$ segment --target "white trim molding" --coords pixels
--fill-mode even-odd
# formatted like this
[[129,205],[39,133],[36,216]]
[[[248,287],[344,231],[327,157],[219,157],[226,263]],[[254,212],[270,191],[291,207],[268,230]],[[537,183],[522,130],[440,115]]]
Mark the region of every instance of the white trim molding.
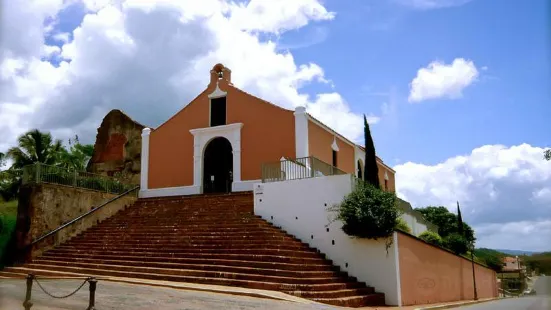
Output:
[[160,197],[173,196],[182,196],[187,195],[200,194],[201,188],[196,186],[184,186],[180,187],[176,187],[162,188],[152,189],[140,190],[139,197],[142,198]]
[[296,107],[294,114],[295,118],[295,147],[296,155],[295,153],[296,158],[301,158],[309,156],[308,117],[305,107],[301,106]]
[[148,178],[149,156],[149,145],[151,129],[146,127],[142,130],[141,153],[141,159],[140,182],[140,190],[148,190]]
[[194,137],[194,162],[193,187],[198,187],[202,194],[203,178],[203,163],[204,149],[209,142],[215,138],[220,137],[224,137],[231,143],[233,156],[233,183],[241,183],[241,128],[243,127],[243,123],[234,123],[227,125],[203,128],[192,129],[190,132]]
[[348,144],[353,147],[356,147],[357,145],[346,138],[337,132],[321,122],[312,116],[310,114],[306,113],[307,117],[307,119],[311,121],[315,124],[319,126],[328,132],[334,135],[347,144]]
[[242,181],[238,182],[234,181],[232,184],[232,192],[252,191],[254,187],[255,184],[260,183],[263,181],[261,180],[245,180],[247,181]]

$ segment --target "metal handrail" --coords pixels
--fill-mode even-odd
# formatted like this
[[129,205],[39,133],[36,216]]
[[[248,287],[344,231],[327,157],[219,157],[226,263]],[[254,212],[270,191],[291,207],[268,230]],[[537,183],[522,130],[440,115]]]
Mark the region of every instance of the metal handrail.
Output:
[[64,228],[69,226],[83,218],[97,211],[102,208],[106,205],[132,192],[140,188],[141,187],[137,186],[133,188],[124,192],[124,193],[120,194],[117,196],[110,199],[102,204],[79,216],[68,222],[49,232],[36,239],[29,244],[29,246],[31,246],[58,232]]
[[46,184],[57,184],[69,186],[77,188],[81,188],[117,194],[118,194],[137,184],[128,184],[117,178],[112,177],[99,174],[96,174],[85,171],[78,171],[74,169],[48,165],[41,163],[36,163],[22,167],[22,185],[34,183],[35,184],[45,183]]
[[308,157],[296,158],[293,159],[289,158],[283,158],[277,162],[266,163],[262,164],[262,183],[312,178],[322,176],[342,175],[346,173],[338,168],[320,160],[312,155]]

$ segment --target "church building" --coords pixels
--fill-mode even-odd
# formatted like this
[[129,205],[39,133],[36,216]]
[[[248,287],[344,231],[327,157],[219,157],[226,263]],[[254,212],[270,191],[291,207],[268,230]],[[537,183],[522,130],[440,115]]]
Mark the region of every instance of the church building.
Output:
[[[205,193],[251,191],[254,184],[262,181],[262,165],[269,163],[276,163],[282,160],[295,160],[310,157],[335,167],[343,172],[361,177],[363,173],[365,153],[364,148],[347,139],[306,112],[305,107],[298,107],[294,110],[288,110],[247,93],[233,85],[231,81],[231,70],[218,63],[210,72],[210,82],[206,89],[180,111],[155,129],[144,128],[142,132],[141,173],[141,186],[140,197],[152,197],[199,194]],[[395,191],[395,171],[383,163],[381,159],[377,158],[381,186],[388,191]]]

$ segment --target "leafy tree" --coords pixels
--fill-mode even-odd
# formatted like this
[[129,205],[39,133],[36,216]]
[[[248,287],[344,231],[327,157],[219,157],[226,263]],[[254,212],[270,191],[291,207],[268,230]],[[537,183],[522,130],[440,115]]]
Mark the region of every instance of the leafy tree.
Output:
[[483,248],[474,250],[474,254],[479,260],[490,268],[497,272],[501,272],[503,267],[503,259],[506,255],[498,251],[491,249]]
[[69,139],[69,151],[63,148],[61,151],[60,165],[66,168],[70,168],[74,169],[78,171],[84,171],[89,160],[93,156],[94,146],[89,144],[85,145],[80,143],[78,136],[75,136],[74,140]]
[[21,182],[21,178],[19,173],[14,169],[9,169],[4,171],[0,172],[0,200],[7,201],[13,200],[17,198],[18,192]]
[[[441,206],[429,206],[425,208],[416,208],[415,210],[420,212],[424,217],[427,220],[438,226],[438,232],[441,237],[444,238],[453,233],[457,233],[458,224],[458,216],[448,211],[447,207]],[[463,222],[463,227],[465,239],[469,242],[473,242],[476,240],[474,234],[474,230],[467,224]]]
[[0,152],[0,168],[5,165],[5,163],[6,155],[4,153]]
[[43,133],[36,129],[34,129],[22,135],[18,139],[18,146],[10,148],[7,153],[7,157],[13,160],[12,168],[21,168],[24,166],[36,163],[41,163],[49,165],[55,165],[59,162],[63,147],[60,140],[53,140],[50,133]]
[[550,275],[551,273],[551,252],[542,252],[544,253],[539,253],[524,257],[524,261],[528,268],[532,270],[538,270],[539,274],[543,274]]
[[353,236],[371,239],[386,238],[391,236],[395,229],[400,212],[397,206],[397,198],[395,194],[391,192],[386,192],[370,184],[360,181],[354,191],[344,198],[343,202],[331,210],[336,212],[336,219],[343,222],[342,230],[347,234]]
[[425,231],[418,237],[428,243],[432,244],[436,246],[442,247],[443,245],[443,241],[441,237],[438,233],[431,231]]
[[452,251],[457,254],[465,254],[469,250],[468,245],[469,244],[465,237],[459,234],[454,232],[455,233],[450,234],[443,239],[444,246]]
[[373,140],[371,134],[368,122],[366,117],[364,114],[364,131],[365,147],[364,180],[375,187],[380,189],[380,184],[378,174],[378,168],[376,158],[376,154]]
[[405,220],[400,217],[398,217],[397,220],[396,229],[407,233],[410,234],[412,233],[412,231],[410,227]]

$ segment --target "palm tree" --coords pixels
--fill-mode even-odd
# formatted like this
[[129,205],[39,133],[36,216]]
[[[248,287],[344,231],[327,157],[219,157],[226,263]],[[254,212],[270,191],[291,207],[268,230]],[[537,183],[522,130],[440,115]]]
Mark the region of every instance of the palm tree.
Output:
[[22,135],[18,139],[19,146],[10,148],[5,156],[13,161],[12,168],[21,168],[24,166],[36,163],[41,163],[49,165],[54,165],[58,164],[63,148],[62,144],[60,140],[53,140],[51,134],[41,132],[37,129],[33,129]]
[[70,168],[74,169],[78,171],[84,171],[86,168],[88,162],[92,156],[94,150],[94,146],[89,144],[81,144],[77,135],[73,140],[69,139],[69,149],[67,150],[63,148],[61,152],[60,165],[65,168]]

